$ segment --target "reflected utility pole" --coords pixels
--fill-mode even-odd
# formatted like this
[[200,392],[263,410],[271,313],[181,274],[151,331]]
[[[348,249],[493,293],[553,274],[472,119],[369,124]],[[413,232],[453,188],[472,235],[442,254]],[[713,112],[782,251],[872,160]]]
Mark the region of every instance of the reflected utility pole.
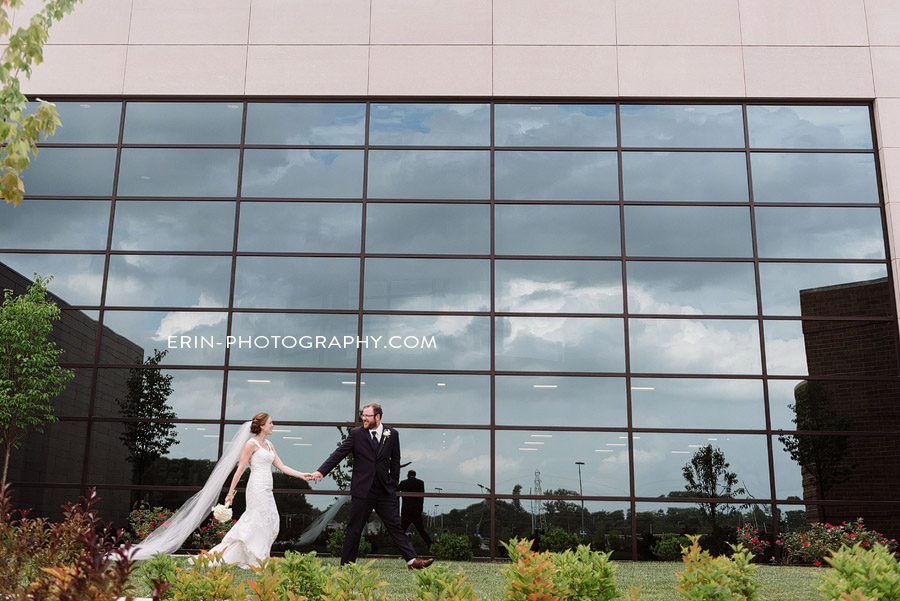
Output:
[[581,466],[585,464],[583,461],[575,461],[576,465],[578,466],[579,482],[579,493],[581,497],[581,531],[584,532],[584,507],[583,490],[582,483]]

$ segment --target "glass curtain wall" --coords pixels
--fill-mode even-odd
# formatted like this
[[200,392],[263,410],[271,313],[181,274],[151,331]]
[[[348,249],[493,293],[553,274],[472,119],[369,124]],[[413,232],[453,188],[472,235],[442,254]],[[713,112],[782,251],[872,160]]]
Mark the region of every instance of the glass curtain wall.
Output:
[[[426,484],[426,527],[473,536],[478,554],[495,556],[497,541],[558,527],[626,558],[649,558],[653,536],[668,532],[723,533],[749,521],[765,532],[783,532],[816,521],[864,520],[890,536],[900,535],[900,498],[897,325],[869,105],[814,105],[472,102],[89,101],[58,102],[63,124],[25,174],[27,200],[0,213],[0,283],[22,291],[35,274],[55,276],[49,286],[64,312],[54,335],[76,377],[56,403],[59,419],[12,454],[11,476],[22,502],[48,515],[88,486],[99,487],[105,517],[122,525],[135,501],[148,492],[154,505],[175,508],[200,486],[240,423],[265,410],[277,423],[272,439],[285,464],[313,472],[358,421],[361,406],[380,402],[386,424],[402,432],[403,476],[412,468]],[[287,477],[276,479],[283,549],[341,493],[342,481],[331,476],[314,487]]]

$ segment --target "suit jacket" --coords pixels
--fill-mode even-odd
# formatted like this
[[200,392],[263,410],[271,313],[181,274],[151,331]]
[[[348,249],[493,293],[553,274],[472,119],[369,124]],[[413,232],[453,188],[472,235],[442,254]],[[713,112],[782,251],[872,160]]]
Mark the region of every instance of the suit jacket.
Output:
[[325,476],[352,451],[354,457],[351,481],[351,496],[365,498],[369,494],[376,477],[390,497],[394,497],[400,474],[400,451],[399,434],[395,428],[384,427],[381,441],[377,451],[371,446],[371,433],[360,426],[351,430],[345,441],[334,451],[317,470]]
[[[417,513],[422,513],[424,505],[424,497],[402,497],[402,503],[401,514],[406,515],[413,515]],[[414,492],[425,493],[425,485],[423,481],[414,477],[409,477],[398,484],[396,491],[407,492]]]

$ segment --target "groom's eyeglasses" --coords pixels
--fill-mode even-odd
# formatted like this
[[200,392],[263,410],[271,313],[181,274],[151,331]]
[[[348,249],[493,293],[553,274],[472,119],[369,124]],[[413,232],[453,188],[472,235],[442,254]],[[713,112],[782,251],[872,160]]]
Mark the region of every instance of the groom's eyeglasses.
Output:
[[371,418],[374,417],[375,414],[362,414],[362,417],[367,417]]

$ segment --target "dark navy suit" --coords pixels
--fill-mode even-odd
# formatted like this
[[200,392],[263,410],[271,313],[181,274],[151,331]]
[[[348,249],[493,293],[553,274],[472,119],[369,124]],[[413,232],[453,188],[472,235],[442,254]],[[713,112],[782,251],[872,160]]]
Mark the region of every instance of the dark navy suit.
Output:
[[400,474],[400,451],[399,436],[396,429],[384,426],[382,437],[376,448],[371,441],[371,432],[362,427],[352,429],[347,438],[317,470],[325,476],[350,453],[354,455],[351,483],[351,507],[340,564],[353,562],[357,559],[358,546],[362,531],[374,509],[406,561],[416,558],[416,553],[402,529],[398,515],[396,489]]

